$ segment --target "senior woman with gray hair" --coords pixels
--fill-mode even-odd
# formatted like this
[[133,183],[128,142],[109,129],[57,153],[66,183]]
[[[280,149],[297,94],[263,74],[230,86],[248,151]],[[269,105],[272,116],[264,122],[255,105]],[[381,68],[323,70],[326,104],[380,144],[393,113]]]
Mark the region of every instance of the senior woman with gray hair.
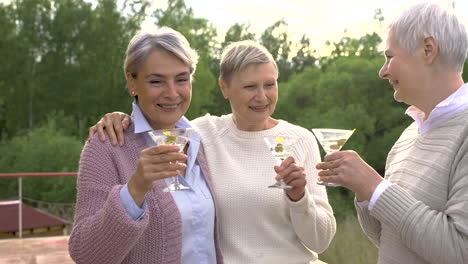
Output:
[[[315,184],[317,172],[313,165],[321,160],[317,143],[310,131],[282,120],[272,118],[278,98],[278,68],[271,54],[261,45],[253,41],[242,41],[233,43],[226,47],[221,57],[219,85],[224,98],[229,100],[233,114],[218,116],[205,115],[192,121],[200,137],[206,151],[208,166],[212,174],[214,193],[219,219],[220,244],[224,259],[228,263],[306,263],[317,260],[317,253],[323,252],[329,245],[335,233],[336,224],[331,207],[328,202],[325,187]],[[274,166],[273,157],[262,138],[279,135],[301,138],[301,143],[295,146],[294,157],[287,157],[280,166]],[[105,125],[109,134],[113,134],[112,128],[121,126],[121,114],[115,113],[106,115],[90,132],[104,134],[102,129]],[[277,180],[282,179],[293,188],[282,191],[268,189],[276,175]],[[118,136],[122,131],[116,130]],[[125,125],[129,120],[124,120]]]
[[467,57],[468,47],[468,37],[467,30],[454,13],[445,7],[429,2],[412,4],[389,24],[385,50],[386,60],[379,73],[381,78],[388,79],[394,90],[394,99],[410,105],[406,112],[415,122],[405,129],[388,154],[384,179],[354,151],[341,151],[332,153],[324,157],[325,162],[318,164],[316,168],[323,169],[319,174],[323,181],[341,184],[356,193],[356,208],[361,225],[365,233],[379,249],[379,264],[401,263],[422,264],[431,263],[468,263],[468,83],[464,83],[461,74]]
[[[132,120],[132,124],[125,132],[126,145],[120,148],[113,147],[108,143],[97,140],[90,141],[85,145],[81,155],[78,179],[78,191],[74,226],[70,239],[69,246],[70,256],[78,263],[222,263],[217,240],[217,230],[215,218],[215,206],[212,198],[210,176],[199,138],[196,134],[191,136],[189,147],[179,154],[179,147],[172,145],[155,145],[148,136],[147,132],[152,130],[190,127],[190,122],[183,116],[189,107],[191,99],[191,82],[198,58],[196,53],[189,45],[188,41],[178,32],[168,28],[161,28],[152,32],[141,32],[134,36],[128,45],[124,68],[129,93],[134,97]],[[180,171],[190,183],[198,183],[192,185],[193,191],[181,194],[164,192],[167,177],[177,176]]]

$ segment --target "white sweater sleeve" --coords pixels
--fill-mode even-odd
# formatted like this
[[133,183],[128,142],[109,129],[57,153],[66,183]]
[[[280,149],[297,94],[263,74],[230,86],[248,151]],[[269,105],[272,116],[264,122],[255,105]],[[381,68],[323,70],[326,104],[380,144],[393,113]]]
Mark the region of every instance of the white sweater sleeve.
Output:
[[292,224],[297,235],[303,244],[315,252],[320,253],[326,250],[334,237],[336,230],[336,223],[331,206],[329,204],[325,187],[317,184],[317,171],[314,165],[320,161],[320,154],[315,139],[311,138],[310,140],[305,140],[303,146],[298,150],[304,152],[304,167],[307,177],[307,182],[305,195],[297,202],[292,201],[285,195],[289,205]]

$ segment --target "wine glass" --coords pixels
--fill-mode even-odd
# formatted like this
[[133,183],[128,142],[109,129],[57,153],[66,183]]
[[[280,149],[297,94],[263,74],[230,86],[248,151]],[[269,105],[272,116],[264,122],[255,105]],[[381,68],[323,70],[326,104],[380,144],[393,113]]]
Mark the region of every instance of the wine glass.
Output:
[[[294,137],[276,136],[265,136],[264,139],[276,162],[276,165],[280,165],[284,159],[290,156],[292,147],[298,142],[298,138]],[[281,179],[274,184],[267,187],[272,188],[291,189],[293,186],[288,185]]]
[[[340,129],[320,128],[311,129],[315,136],[318,141],[326,153],[329,154],[335,151],[339,151],[355,131],[357,129],[349,130]],[[317,181],[317,184],[326,186],[335,187],[341,186],[340,184],[332,183]]]
[[[191,128],[177,128],[173,129],[155,130],[148,132],[150,137],[156,145],[176,145],[180,148],[179,152],[183,152],[186,145],[189,141],[190,136],[194,130]],[[181,183],[180,183],[178,178],[180,174],[173,178],[172,182],[165,188],[162,190],[165,192],[171,192],[190,189],[189,187],[185,186]]]

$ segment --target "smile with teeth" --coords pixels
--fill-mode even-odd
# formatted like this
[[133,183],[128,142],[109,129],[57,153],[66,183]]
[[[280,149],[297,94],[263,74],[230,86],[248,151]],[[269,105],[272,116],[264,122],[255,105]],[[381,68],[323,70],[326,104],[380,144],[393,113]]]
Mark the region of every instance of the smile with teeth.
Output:
[[173,109],[178,107],[180,105],[178,104],[158,104],[158,106],[164,109]]
[[265,105],[261,106],[250,106],[251,109],[256,110],[263,110],[267,108],[268,106],[269,105]]

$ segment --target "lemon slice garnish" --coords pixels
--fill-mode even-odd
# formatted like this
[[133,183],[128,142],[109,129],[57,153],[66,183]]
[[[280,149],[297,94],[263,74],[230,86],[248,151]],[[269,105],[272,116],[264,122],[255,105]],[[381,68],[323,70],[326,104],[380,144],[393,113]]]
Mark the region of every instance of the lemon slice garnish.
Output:
[[170,131],[164,131],[163,133],[166,137],[165,143],[168,144],[172,145],[176,143],[176,136],[172,135]]

